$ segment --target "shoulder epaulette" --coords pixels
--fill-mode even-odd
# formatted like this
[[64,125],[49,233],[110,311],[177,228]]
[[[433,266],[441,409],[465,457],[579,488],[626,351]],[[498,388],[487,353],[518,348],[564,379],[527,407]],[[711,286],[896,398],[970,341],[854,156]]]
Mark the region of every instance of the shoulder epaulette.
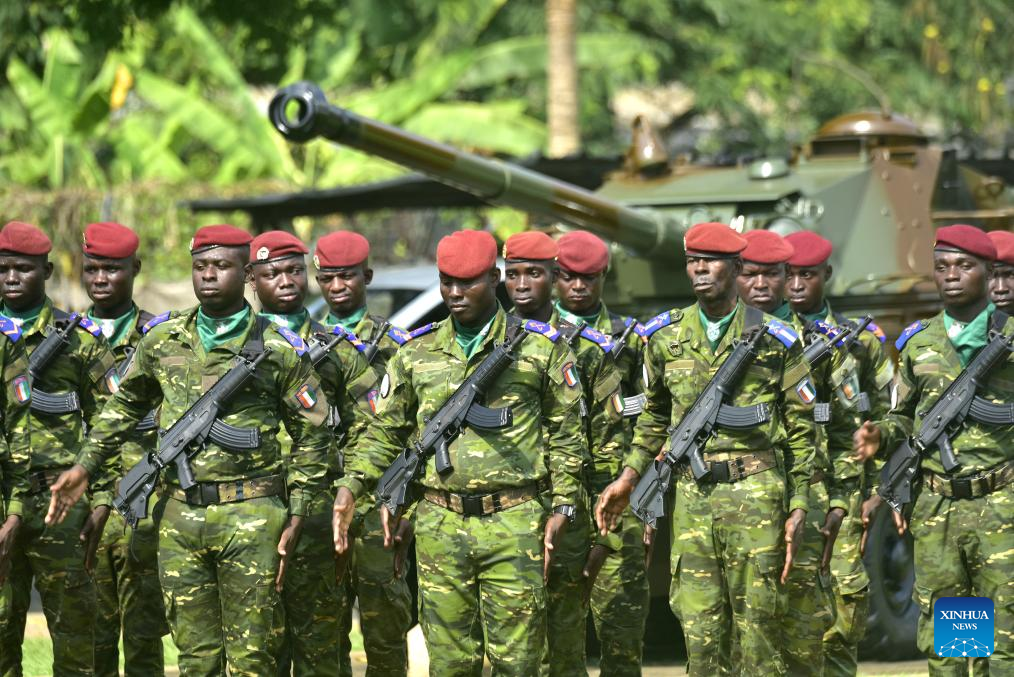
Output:
[[388,337],[395,341],[399,346],[403,345],[412,338],[411,334],[400,328],[391,326],[387,333]]
[[78,319],[78,325],[86,331],[95,337],[98,337],[102,335],[101,328],[93,321],[82,314]]
[[613,346],[613,342],[612,338],[596,330],[586,326],[582,330],[580,334],[584,338],[598,345],[603,351],[607,352],[611,350]]
[[683,317],[681,311],[676,318],[673,311],[669,310],[657,315],[646,323],[637,326],[635,330],[642,338],[646,340],[653,334],[662,328],[669,325]]
[[359,352],[364,352],[366,349],[366,345],[352,331],[343,329],[339,326],[335,325],[332,330],[332,333],[338,335],[343,335],[346,340]]
[[434,330],[438,327],[438,323],[434,322],[431,322],[408,332],[408,339],[411,340],[428,333]]
[[542,335],[554,342],[558,339],[560,335],[559,331],[550,324],[534,320],[525,320],[522,326],[528,332]]
[[898,351],[901,351],[909,340],[916,334],[926,328],[922,321],[916,321],[905,328],[895,343],[895,346]]
[[156,326],[170,319],[171,314],[170,312],[166,312],[153,317],[143,324],[140,331],[143,335],[148,333]]
[[886,335],[884,331],[877,325],[871,322],[865,328],[865,330],[870,332],[882,343],[886,343]]
[[299,356],[304,355],[308,349],[304,340],[297,334],[286,327],[282,326],[276,325],[277,332],[289,343]]
[[10,318],[0,314],[0,331],[9,339],[15,344],[21,337],[22,333],[20,326]]
[[836,334],[836,328],[829,323],[823,320],[815,320],[812,324],[813,328],[822,334],[830,337]]
[[799,337],[794,330],[780,321],[776,320],[769,320],[767,324],[767,332],[777,339],[787,348],[795,344]]

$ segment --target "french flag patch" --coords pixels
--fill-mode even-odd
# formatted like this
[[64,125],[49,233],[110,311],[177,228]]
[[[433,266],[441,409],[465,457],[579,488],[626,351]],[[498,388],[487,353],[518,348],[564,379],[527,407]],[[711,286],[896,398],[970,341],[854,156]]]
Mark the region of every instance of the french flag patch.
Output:
[[24,403],[29,401],[31,397],[31,389],[28,378],[22,375],[15,378],[12,384],[12,386],[15,397],[19,403]]
[[564,380],[569,387],[574,387],[578,382],[577,374],[573,362],[568,362],[562,367],[562,372]]
[[802,402],[806,404],[812,403],[816,398],[815,388],[808,377],[800,381],[796,388],[796,392]]
[[303,384],[296,392],[294,396],[296,400],[302,408],[307,410],[312,409],[317,402],[317,397],[315,391],[307,384]]

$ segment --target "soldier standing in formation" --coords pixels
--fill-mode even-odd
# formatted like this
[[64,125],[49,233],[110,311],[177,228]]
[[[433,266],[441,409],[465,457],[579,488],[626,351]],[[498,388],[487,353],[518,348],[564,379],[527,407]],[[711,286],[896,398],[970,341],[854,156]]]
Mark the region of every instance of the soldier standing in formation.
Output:
[[[927,656],[932,675],[969,675],[967,658],[939,658],[934,642],[934,603],[941,597],[980,596],[995,601],[995,650],[990,658],[974,658],[974,674],[1009,674],[1014,663],[1014,555],[1010,532],[1014,519],[1014,459],[1014,425],[987,425],[969,417],[950,439],[960,468],[948,474],[936,452],[922,454],[921,490],[915,492],[904,516],[893,513],[900,534],[909,526],[915,542],[915,596],[921,611],[916,644]],[[896,343],[901,360],[892,391],[892,409],[883,419],[864,422],[853,438],[858,456],[864,461],[879,453],[888,458],[907,437],[919,431],[927,411],[988,341],[991,330],[1011,334],[1014,322],[990,303],[987,289],[990,267],[997,257],[996,245],[984,232],[971,226],[955,225],[937,230],[932,272],[945,309],[940,314],[907,327]],[[978,394],[992,403],[1014,402],[1014,364],[1009,354],[981,385]]]
[[[103,677],[119,675],[119,643],[122,635],[125,671],[128,676],[164,675],[162,637],[169,632],[158,578],[157,557],[157,529],[152,521],[145,520],[129,533],[117,512],[112,521],[104,530],[93,574],[97,591],[97,617],[95,625],[95,672]],[[116,361],[117,379],[121,376],[154,315],[139,308],[133,301],[134,280],[142,266],[137,254],[138,237],[132,230],[118,223],[92,223],[84,229],[82,283],[92,303],[86,314],[100,329]],[[141,425],[132,438],[121,447],[117,465],[108,471],[115,477],[121,477],[157,445],[157,426],[153,417],[147,425]],[[109,513],[109,506],[100,506],[99,510]]]
[[[66,332],[67,339],[47,363],[31,370],[32,403],[26,436],[30,444],[31,467],[21,512],[22,520],[10,561],[8,609],[0,620],[0,674],[19,674],[22,657],[22,644],[33,582],[39,591],[53,644],[55,674],[92,674],[96,601],[95,586],[89,571],[92,566],[112,496],[110,477],[97,483],[87,501],[69,507],[66,521],[58,526],[44,524],[48,486],[73,463],[86,426],[93,426],[103,403],[116,385],[113,359],[99,328],[89,318],[57,309],[46,294],[46,282],[54,269],[47,256],[52,246],[48,237],[33,225],[11,221],[0,232],[0,272],[2,276],[3,314],[18,324],[29,359],[53,332]],[[44,407],[40,392],[53,396],[49,405]]]
[[997,251],[997,258],[993,265],[989,284],[990,300],[997,308],[1009,314],[1014,314],[1014,233],[1006,231],[992,231],[988,233]]

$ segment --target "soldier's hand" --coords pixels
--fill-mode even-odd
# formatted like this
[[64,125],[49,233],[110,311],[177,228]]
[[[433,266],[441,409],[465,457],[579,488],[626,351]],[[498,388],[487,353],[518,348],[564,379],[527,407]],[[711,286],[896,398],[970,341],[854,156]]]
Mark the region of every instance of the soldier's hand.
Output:
[[845,516],[845,511],[841,508],[836,507],[828,511],[826,515],[823,527],[819,530],[825,539],[825,543],[820,565],[821,570],[827,571],[833,554],[833,549],[843,520]]
[[343,553],[334,552],[336,582],[340,584],[344,577],[345,573],[348,569],[354,552],[354,545],[356,537],[354,532],[349,532],[347,537],[348,541],[348,547]]
[[553,513],[546,522],[544,533],[544,582],[548,582],[549,572],[552,558],[552,554],[560,540],[568,522],[566,515]]
[[88,516],[79,535],[80,541],[84,544],[85,552],[85,568],[89,574],[93,573],[96,562],[96,556],[103,532],[110,513],[110,506],[96,506]]
[[399,531],[402,520],[402,511],[400,507],[393,516],[385,505],[380,505],[381,515],[381,523],[383,528],[385,549],[390,549],[394,546],[396,535]]
[[288,523],[283,530],[277,546],[277,551],[280,556],[279,564],[275,582],[275,587],[277,592],[281,592],[283,588],[288,565],[296,549],[303,525],[303,516],[291,515]]
[[875,456],[879,448],[881,440],[881,432],[879,427],[870,421],[865,421],[853,434],[853,457],[859,461],[865,461]]
[[631,468],[625,467],[618,478],[606,487],[600,496],[595,508],[595,521],[603,537],[616,527],[624,511],[628,507],[630,496],[636,486],[639,477],[637,472]]
[[394,537],[395,545],[394,568],[394,573],[396,577],[402,577],[406,571],[405,565],[412,542],[414,538],[414,527],[412,521],[408,519],[401,519]]
[[351,543],[349,537],[349,529],[354,517],[355,509],[355,500],[351,491],[345,487],[339,487],[333,506],[333,517],[332,521],[334,548],[337,554],[343,554],[351,549]]
[[786,582],[793,563],[803,539],[803,532],[805,524],[806,511],[798,508],[791,512],[784,525],[784,538],[786,546],[786,557],[780,580],[783,585]]
[[860,556],[864,555],[869,532],[877,512],[884,501],[875,491],[871,496],[862,503],[861,510],[861,518],[864,529],[860,544]]
[[50,487],[51,499],[45,521],[47,525],[59,524],[64,520],[72,507],[83,495],[87,489],[89,480],[88,473],[83,466],[76,464],[74,466],[60,474],[55,483]]
[[654,528],[648,525],[644,525],[644,530],[642,539],[644,546],[644,562],[645,570],[649,569],[651,561],[653,555],[656,531]]
[[0,527],[0,588],[5,584],[10,568],[10,564],[9,560],[21,523],[21,517],[18,515],[8,515],[5,521]]
[[585,600],[588,600],[595,581],[606,559],[609,555],[611,550],[603,544],[595,544],[590,550],[582,571],[582,574],[585,580]]

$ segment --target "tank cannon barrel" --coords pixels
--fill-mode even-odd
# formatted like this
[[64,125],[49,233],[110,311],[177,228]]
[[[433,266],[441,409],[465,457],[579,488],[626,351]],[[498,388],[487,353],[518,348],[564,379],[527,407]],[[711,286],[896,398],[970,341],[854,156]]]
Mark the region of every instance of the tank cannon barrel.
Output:
[[478,156],[359,115],[329,103],[319,87],[310,82],[300,82],[284,88],[275,95],[269,106],[269,116],[276,129],[290,141],[304,142],[320,137],[388,160],[474,195],[489,202],[508,206],[594,232],[604,238],[623,245],[640,255],[676,259],[679,255],[678,237],[670,236],[670,229],[654,214],[618,204],[578,187],[514,165]]

